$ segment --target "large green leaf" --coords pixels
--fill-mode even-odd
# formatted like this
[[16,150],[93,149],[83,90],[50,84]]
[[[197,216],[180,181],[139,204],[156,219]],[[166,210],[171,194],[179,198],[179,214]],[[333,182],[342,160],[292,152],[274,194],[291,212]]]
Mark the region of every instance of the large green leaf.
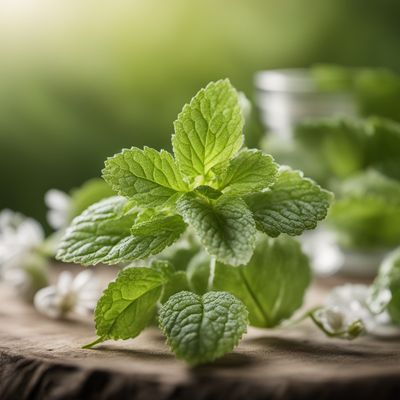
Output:
[[161,206],[174,201],[183,192],[187,191],[187,186],[183,180],[175,161],[172,155],[164,150],[159,151],[146,147],[142,150],[134,147],[133,148],[124,150],[120,153],[108,159],[103,170],[103,177],[118,194],[135,200],[140,205],[147,207]]
[[236,154],[242,145],[243,141],[242,131],[244,122],[237,93],[228,80],[221,80],[216,82],[211,82],[205,89],[201,89],[191,101],[190,104],[186,104],[174,124],[175,134],[172,138],[173,149],[181,171],[189,177],[194,178],[198,176],[206,177],[214,166],[226,162]]
[[286,233],[290,235],[299,235],[305,230],[310,229],[314,229],[319,221],[325,218],[333,195],[308,178],[304,178],[301,172],[287,169],[280,172],[276,181],[272,187],[266,191],[245,196],[245,200],[252,212],[258,229],[273,237],[277,236],[281,233]]
[[136,337],[150,322],[154,315],[157,302],[161,295],[163,285],[169,281],[170,277],[169,268],[156,269],[143,267],[135,267],[122,270],[116,280],[110,283],[97,304],[95,313],[96,331],[99,339],[87,347],[109,339],[127,339]]
[[269,187],[275,180],[278,170],[278,166],[270,155],[267,155],[258,150],[250,149],[252,150],[242,150],[237,156],[231,160],[230,164],[225,173],[223,173],[218,186],[219,190],[232,193],[246,193],[260,190]]
[[244,201],[240,198],[227,195],[223,195],[215,201],[208,201],[191,192],[184,195],[177,203],[177,211],[182,215],[184,219],[195,231],[209,254],[214,256],[219,260],[236,266],[247,263],[251,256],[255,245],[256,229],[254,221],[250,211],[247,207]]
[[210,362],[230,351],[236,346],[247,328],[247,311],[242,302],[229,293],[223,292],[209,292],[202,296],[190,292],[184,291],[174,295],[162,306],[159,317],[160,327],[167,338],[167,342],[176,355],[193,365]]
[[295,239],[285,236],[274,239],[264,237],[257,245],[253,257],[247,265],[236,268],[216,262],[213,286],[214,290],[223,290],[233,294],[245,304],[249,312],[250,325],[260,327],[272,327],[289,318],[302,304],[305,292],[310,283],[311,273],[308,259],[302,252],[300,246]]
[[133,228],[138,212],[136,208],[129,208],[129,202],[123,197],[113,197],[99,202],[91,206],[81,215],[75,218],[66,232],[59,246],[57,258],[65,262],[74,262],[84,265],[94,265],[98,263],[115,264],[144,258],[150,255],[158,253],[178,239],[186,227],[181,218],[177,216],[163,218],[158,230],[153,223],[147,222],[137,225]]

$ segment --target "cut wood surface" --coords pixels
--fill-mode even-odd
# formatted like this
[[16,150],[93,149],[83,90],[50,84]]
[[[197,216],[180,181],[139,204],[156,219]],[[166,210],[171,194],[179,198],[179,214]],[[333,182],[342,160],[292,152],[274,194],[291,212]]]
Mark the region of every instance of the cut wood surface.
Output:
[[[271,330],[251,329],[235,351],[212,364],[194,368],[189,367],[183,362],[174,358],[157,328],[149,328],[134,340],[104,343],[91,350],[82,350],[81,346],[95,339],[93,322],[65,321],[54,321],[40,315],[30,306],[19,300],[10,288],[0,285],[0,400],[47,399],[67,400],[72,399],[183,399],[188,400],[207,399],[339,399],[350,397],[354,399],[400,399],[400,340],[384,341],[364,336],[354,341],[333,340],[326,337],[308,322],[292,328]],[[337,279],[315,284],[308,297],[308,304],[315,304],[333,284],[341,283]]]

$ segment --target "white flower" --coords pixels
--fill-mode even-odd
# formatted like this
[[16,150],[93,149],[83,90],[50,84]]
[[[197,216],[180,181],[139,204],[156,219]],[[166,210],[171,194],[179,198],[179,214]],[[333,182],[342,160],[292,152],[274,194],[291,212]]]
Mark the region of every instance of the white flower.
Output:
[[64,192],[56,189],[51,189],[45,193],[45,203],[49,209],[47,216],[47,220],[50,226],[56,230],[57,230],[66,226],[68,222],[69,215],[71,204],[71,197]]
[[[400,327],[391,324],[389,315],[385,311],[377,315],[373,314],[368,307],[367,300],[370,294],[370,290],[369,286],[358,284],[347,284],[333,289],[326,299],[327,309],[334,310],[342,315],[342,328],[349,327],[354,321],[361,320],[365,326],[366,331],[372,335],[381,337],[400,336]],[[333,321],[331,317],[329,320]],[[330,325],[334,328],[333,324]]]
[[99,282],[91,271],[86,270],[78,274],[75,278],[69,271],[62,271],[56,284],[42,289],[37,292],[34,299],[34,304],[39,312],[51,318],[61,318],[65,317],[69,314],[76,314],[84,317],[91,315],[94,311],[97,301],[100,296]]
[[300,239],[303,251],[309,256],[313,268],[319,275],[329,275],[335,273],[343,266],[345,258],[337,243],[334,235],[326,229],[318,228],[316,230],[304,233]]
[[363,331],[363,326],[359,319],[355,319],[350,315],[343,312],[339,307],[335,307],[327,306],[328,307],[321,308],[317,310],[313,313],[313,317],[316,322],[328,335],[349,338],[353,338],[359,335]]
[[25,258],[19,267],[8,268],[3,271],[2,278],[5,283],[13,287],[16,292],[24,299],[29,302],[32,302],[35,294],[38,290],[48,285],[48,273],[47,266],[48,268],[47,260],[41,256],[35,254],[31,254]]
[[30,256],[33,250],[43,242],[44,238],[44,233],[40,224],[35,220],[31,218],[28,218],[19,213],[7,209],[0,212],[0,271],[2,276],[6,270],[13,268],[21,268],[26,258]]

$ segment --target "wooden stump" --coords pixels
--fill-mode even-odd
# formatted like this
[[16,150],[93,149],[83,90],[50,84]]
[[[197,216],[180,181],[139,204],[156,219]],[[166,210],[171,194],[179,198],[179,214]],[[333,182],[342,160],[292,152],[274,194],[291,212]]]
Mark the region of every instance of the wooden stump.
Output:
[[[100,399],[182,399],[186,400],[209,399],[313,399],[400,399],[400,341],[381,341],[366,336],[351,342],[326,338],[310,324],[304,323],[299,327],[283,330],[259,330],[251,329],[238,348],[213,364],[190,369],[184,362],[175,359],[164,343],[164,339],[156,328],[149,328],[135,340],[104,343],[93,350],[82,350],[81,346],[95,338],[92,321],[82,322],[54,321],[41,316],[30,306],[21,302],[9,288],[0,285],[0,400],[38,399],[43,400]],[[325,292],[325,287],[315,286],[312,293],[313,302]]]

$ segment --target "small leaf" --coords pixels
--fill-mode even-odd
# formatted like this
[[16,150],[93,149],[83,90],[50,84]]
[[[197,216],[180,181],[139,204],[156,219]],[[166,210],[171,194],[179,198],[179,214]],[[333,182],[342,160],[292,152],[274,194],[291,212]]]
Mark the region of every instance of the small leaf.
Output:
[[162,292],[162,286],[168,282],[170,278],[169,274],[160,270],[143,267],[136,267],[134,268],[128,268],[120,272],[116,280],[110,283],[97,304],[95,313],[96,331],[99,338],[93,345],[109,339],[117,340],[122,339],[124,340],[136,337],[150,322],[156,310],[156,304]]
[[299,235],[305,230],[314,229],[319,221],[325,218],[333,195],[308,178],[304,178],[301,172],[287,169],[280,172],[276,181],[272,187],[266,191],[245,196],[245,201],[253,213],[258,229],[272,237],[276,237],[281,233],[286,233],[290,235]]
[[159,319],[160,327],[167,338],[167,342],[178,358],[181,358],[194,365],[210,362],[230,351],[236,346],[247,328],[247,311],[242,302],[229,293],[223,292],[209,292],[202,296],[189,292],[183,291],[172,296],[161,308]]
[[56,257],[65,262],[73,262],[85,265],[94,265],[101,262],[107,264],[115,264],[143,258],[156,254],[177,240],[186,227],[179,216],[171,217],[164,221],[163,229],[153,229],[148,222],[134,226],[135,235],[130,234],[138,212],[136,208],[126,209],[128,202],[124,197],[113,197],[99,202],[91,206],[81,215],[75,218],[63,237]]
[[256,231],[255,224],[250,211],[246,206],[245,202],[240,198],[227,195],[223,195],[214,202],[210,202],[198,197],[193,193],[187,193],[177,202],[177,210],[183,217],[186,223],[192,226],[209,254],[214,256],[221,261],[235,266],[247,263],[251,256],[255,245]]
[[175,134],[172,139],[174,153],[182,173],[189,177],[194,178],[198,176],[206,177],[212,168],[227,161],[237,153],[243,142],[243,136],[242,132],[244,121],[239,102],[237,93],[228,80],[222,80],[215,82],[211,82],[205,89],[201,89],[191,101],[190,104],[186,104],[174,124]]
[[162,206],[172,202],[178,198],[181,193],[187,191],[187,186],[183,180],[175,161],[172,155],[164,150],[157,152],[156,150],[146,147],[142,150],[134,147],[125,150],[106,161],[103,171],[103,177],[118,194],[135,200],[138,205],[142,205],[146,207],[151,207]]
[[213,290],[221,290],[230,292],[242,301],[248,309],[250,324],[257,327],[272,327],[277,325],[282,321],[289,318],[302,304],[305,292],[310,283],[311,277],[311,272],[308,259],[302,252],[299,243],[286,235],[276,239],[265,237],[257,244],[254,254],[249,263],[245,266],[235,268],[218,262],[216,264],[213,286]]
[[[178,234],[178,238],[182,232],[183,233],[186,228],[186,225],[183,220],[181,216],[177,215],[169,215],[171,216],[156,217],[144,222],[134,225],[131,230],[132,235],[137,236],[143,236],[154,235],[158,233],[166,233],[170,232],[174,237]],[[174,241],[177,239],[176,237]]]
[[219,185],[219,190],[232,193],[246,193],[263,189],[269,187],[275,180],[278,170],[278,166],[270,155],[267,155],[258,150],[250,149],[252,150],[242,150],[237,156],[231,160],[229,167],[223,175]]

